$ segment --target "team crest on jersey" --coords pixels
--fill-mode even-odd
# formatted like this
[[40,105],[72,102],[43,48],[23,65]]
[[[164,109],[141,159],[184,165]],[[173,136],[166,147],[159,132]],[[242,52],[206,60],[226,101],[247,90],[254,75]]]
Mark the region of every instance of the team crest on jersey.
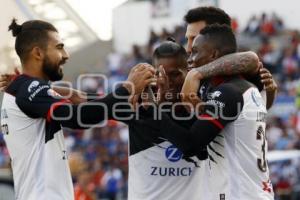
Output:
[[207,98],[210,99],[215,99],[215,98],[220,96],[222,93],[219,91],[214,91],[216,92],[208,93]]
[[174,146],[176,145],[172,145],[168,147],[165,152],[165,155],[168,160],[172,162],[176,162],[180,160],[182,158],[183,154],[177,147]]
[[31,93],[35,87],[36,88],[39,84],[39,82],[38,81],[35,81],[31,82],[31,83],[28,87],[28,92]]

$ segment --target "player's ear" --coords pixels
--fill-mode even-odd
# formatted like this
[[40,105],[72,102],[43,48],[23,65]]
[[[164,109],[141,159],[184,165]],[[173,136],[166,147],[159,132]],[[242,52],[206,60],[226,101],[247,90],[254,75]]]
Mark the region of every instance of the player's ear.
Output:
[[211,51],[213,52],[209,55],[211,55],[211,60],[214,60],[220,57],[220,55],[219,57],[220,53],[219,50],[215,49]]
[[44,49],[43,51],[40,47],[36,46],[34,47],[33,47],[30,53],[30,54],[34,59],[39,60],[43,60],[45,56]]

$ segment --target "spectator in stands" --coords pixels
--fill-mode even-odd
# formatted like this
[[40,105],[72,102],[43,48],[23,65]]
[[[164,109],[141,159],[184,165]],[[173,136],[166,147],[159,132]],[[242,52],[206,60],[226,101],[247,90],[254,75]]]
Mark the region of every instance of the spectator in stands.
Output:
[[292,47],[287,47],[284,52],[284,56],[282,60],[282,72],[285,78],[286,77],[290,78],[293,80],[299,77],[298,72],[299,74],[299,60],[296,53],[296,49]]
[[94,187],[91,183],[92,178],[91,173],[87,171],[84,171],[79,174],[77,182],[75,185],[74,189],[75,191],[75,200],[96,200],[96,195],[94,191],[95,188]]
[[282,134],[282,129],[278,125],[282,123],[280,118],[274,118],[267,122],[266,133],[268,140],[268,146],[269,150],[271,150],[275,149],[275,145],[280,138]]
[[284,123],[280,123],[279,126],[279,127],[281,130],[281,134],[280,138],[276,141],[275,145],[275,149],[280,150],[284,150],[291,149],[293,148],[295,136],[293,132],[291,132],[291,130],[286,127]]
[[268,17],[266,13],[264,13],[261,15],[260,24],[260,32],[262,36],[270,36],[274,35],[276,30],[275,29],[274,25],[274,21],[273,21],[270,19]]
[[102,185],[104,186],[106,193],[106,197],[110,200],[116,200],[117,196],[118,193],[122,186],[122,180],[123,176],[121,170],[116,166],[118,166],[116,161],[115,159],[117,158],[114,158],[113,162],[112,160],[112,166],[104,175],[102,179]]
[[238,30],[239,26],[238,22],[236,18],[232,18],[231,20],[231,24],[232,30],[236,33]]
[[259,21],[255,15],[253,15],[249,20],[246,27],[245,32],[245,33],[249,33],[251,35],[257,35],[259,33],[259,29],[260,25]]
[[149,43],[148,41],[148,46],[154,46],[158,41],[159,43],[159,36],[153,31],[155,30],[151,30],[150,34]]

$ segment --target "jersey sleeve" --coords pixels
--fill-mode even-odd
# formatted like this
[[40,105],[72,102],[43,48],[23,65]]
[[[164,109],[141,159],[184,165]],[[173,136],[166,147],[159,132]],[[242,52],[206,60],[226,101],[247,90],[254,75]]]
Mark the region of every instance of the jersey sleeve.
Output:
[[218,128],[222,129],[229,123],[237,119],[243,107],[243,97],[239,90],[232,84],[225,84],[216,88],[211,92],[207,96],[207,100],[204,104],[204,109],[203,113],[198,116],[198,121],[204,121],[213,124]]
[[215,90],[208,94],[208,99],[204,106],[204,112],[199,115],[198,118],[189,129],[184,128],[175,123],[168,115],[164,114],[163,115],[160,126],[163,136],[183,151],[185,155],[192,156],[196,155],[201,152],[201,147],[205,146],[211,142],[224,128],[229,123],[237,119],[243,107],[243,98],[241,94],[235,89],[231,86],[224,84],[224,85],[215,89]]
[[54,121],[65,127],[76,129],[86,129],[91,127],[101,122],[110,118],[111,112],[113,112],[115,105],[121,103],[128,103],[128,98],[129,94],[126,88],[120,87],[116,89],[115,93],[111,93],[106,96],[102,98],[92,100],[88,102],[82,103],[78,105],[73,105],[67,100],[63,99],[55,92],[50,88],[49,84],[38,81],[31,81],[25,83],[19,91],[16,96],[16,102],[20,109],[27,115],[32,118],[44,118],[48,121]]
[[25,82],[19,90],[16,95],[16,103],[23,112],[27,115],[32,118],[47,118],[47,114],[48,114],[50,109],[53,104],[59,105],[59,103],[65,103],[68,101],[64,99],[61,96],[53,90],[51,88],[49,84],[43,81],[37,80],[30,80]]

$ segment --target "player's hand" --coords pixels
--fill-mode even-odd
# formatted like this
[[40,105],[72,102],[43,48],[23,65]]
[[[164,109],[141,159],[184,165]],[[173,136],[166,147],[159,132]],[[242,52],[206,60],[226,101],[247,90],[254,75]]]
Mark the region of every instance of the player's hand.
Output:
[[277,85],[273,78],[272,74],[265,68],[260,68],[259,73],[260,73],[261,81],[264,85],[266,92],[276,92],[277,90]]
[[162,65],[160,65],[158,70],[159,74],[157,74],[158,78],[157,79],[157,85],[158,89],[157,94],[157,102],[158,104],[164,101],[165,100],[165,96],[167,92],[168,92],[170,88],[169,87],[169,81],[168,76],[167,76],[165,71]]
[[155,80],[154,76],[155,72],[154,68],[150,65],[146,63],[140,63],[132,68],[130,72],[127,80],[123,85],[129,92],[131,94],[128,101],[132,104],[134,109],[137,107],[139,98],[140,98],[141,94],[145,88],[147,86],[152,82],[156,81]]
[[151,83],[151,82],[155,81],[154,76],[155,72],[154,68],[150,65],[146,63],[140,63],[132,68],[128,76],[127,81],[122,85],[125,87],[126,87],[131,95],[137,95],[141,94],[145,87]]
[[10,84],[12,82],[13,78],[20,74],[19,70],[16,67],[14,71],[16,73],[12,74],[6,74],[0,75],[0,91],[5,91],[5,90]]
[[201,77],[199,76],[199,72],[196,71],[196,70],[193,70],[189,71],[185,79],[181,92],[181,99],[183,103],[188,104],[191,106],[185,105],[186,109],[190,112],[198,106],[199,106],[202,101],[201,100],[198,96],[198,89],[199,91]]

